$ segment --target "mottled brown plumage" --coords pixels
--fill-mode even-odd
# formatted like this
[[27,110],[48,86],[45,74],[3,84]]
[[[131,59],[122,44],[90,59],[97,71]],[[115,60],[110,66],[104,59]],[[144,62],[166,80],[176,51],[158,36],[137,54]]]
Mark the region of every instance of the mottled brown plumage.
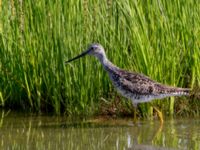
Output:
[[179,88],[163,85],[155,81],[144,75],[132,72],[127,71],[120,69],[116,69],[118,70],[110,71],[112,70],[108,71],[109,75],[114,85],[122,95],[130,99],[131,99],[134,104],[145,102],[147,102],[153,99],[159,99],[164,98],[170,96],[176,96],[189,95],[190,91],[190,89],[184,88]]

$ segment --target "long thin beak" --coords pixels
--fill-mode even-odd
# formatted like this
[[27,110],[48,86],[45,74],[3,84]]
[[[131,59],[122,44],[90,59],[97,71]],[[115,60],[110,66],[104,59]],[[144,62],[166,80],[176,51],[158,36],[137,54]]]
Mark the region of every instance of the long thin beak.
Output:
[[68,63],[79,58],[84,56],[89,53],[90,50],[87,50],[85,51],[79,55],[67,61],[64,62],[67,63]]

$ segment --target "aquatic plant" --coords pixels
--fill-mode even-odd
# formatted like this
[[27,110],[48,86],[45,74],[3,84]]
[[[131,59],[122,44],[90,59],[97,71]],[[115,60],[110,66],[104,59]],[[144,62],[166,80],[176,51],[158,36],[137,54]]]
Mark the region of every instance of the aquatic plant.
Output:
[[[100,104],[103,99],[110,103],[114,101],[116,93],[107,76],[98,62],[93,58],[85,58],[69,65],[65,66],[64,61],[78,54],[92,42],[100,42],[106,49],[106,53],[111,61],[122,68],[142,73],[149,76],[153,79],[168,85],[183,87],[192,87],[200,84],[200,54],[199,49],[200,45],[199,40],[200,34],[199,30],[200,26],[200,5],[194,0],[185,1],[181,0],[174,1],[169,3],[165,1],[131,1],[127,0],[123,1],[96,1],[92,0],[76,1],[71,0],[55,1],[18,1],[20,2],[2,0],[0,7],[0,54],[1,58],[0,65],[0,103],[2,107],[16,108],[40,112],[53,112],[57,114],[64,113],[69,115],[74,114],[88,115],[89,114],[98,113]],[[199,101],[182,99],[176,100],[172,97],[170,100],[154,101],[154,105],[158,105],[165,112],[172,115],[174,112],[189,112],[183,110],[191,110],[192,114],[198,115],[199,113]],[[150,104],[141,104],[140,109],[144,116],[148,116],[152,114],[152,110]],[[126,103],[122,100],[121,104],[128,108]],[[181,105],[188,103],[184,108]]]

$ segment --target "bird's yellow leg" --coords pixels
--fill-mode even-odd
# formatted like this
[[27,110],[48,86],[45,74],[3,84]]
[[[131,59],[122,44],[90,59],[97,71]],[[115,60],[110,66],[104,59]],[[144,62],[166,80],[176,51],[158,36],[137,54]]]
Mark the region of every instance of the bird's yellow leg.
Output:
[[136,111],[137,113],[136,108],[137,107],[133,107],[134,116],[133,121],[133,123],[136,123],[137,121],[137,116]]
[[157,107],[153,106],[152,105],[153,108],[157,113],[160,120],[161,125],[162,125],[164,121],[163,120],[163,114],[162,113]]
[[134,104],[133,102],[133,114],[134,112],[133,116],[134,118],[133,119],[133,123],[136,123],[137,121],[137,109],[136,111],[137,107],[137,104]]

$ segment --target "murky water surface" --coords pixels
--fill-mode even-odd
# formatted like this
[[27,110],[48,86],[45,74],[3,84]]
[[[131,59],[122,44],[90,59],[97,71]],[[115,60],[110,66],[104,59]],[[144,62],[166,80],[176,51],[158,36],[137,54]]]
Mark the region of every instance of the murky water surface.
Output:
[[194,118],[187,119],[165,120],[164,125],[160,126],[159,122],[155,120],[151,121],[140,121],[136,124],[133,124],[131,120],[123,119],[119,119],[115,120],[111,119],[93,119],[81,121],[70,121],[65,117],[39,116],[29,116],[13,113],[6,114],[1,112],[0,129],[0,149],[33,149],[42,150],[46,149],[73,150],[121,150],[125,149],[132,150],[153,150],[157,149],[161,150],[170,149],[191,149],[200,150],[200,119],[192,119]]

